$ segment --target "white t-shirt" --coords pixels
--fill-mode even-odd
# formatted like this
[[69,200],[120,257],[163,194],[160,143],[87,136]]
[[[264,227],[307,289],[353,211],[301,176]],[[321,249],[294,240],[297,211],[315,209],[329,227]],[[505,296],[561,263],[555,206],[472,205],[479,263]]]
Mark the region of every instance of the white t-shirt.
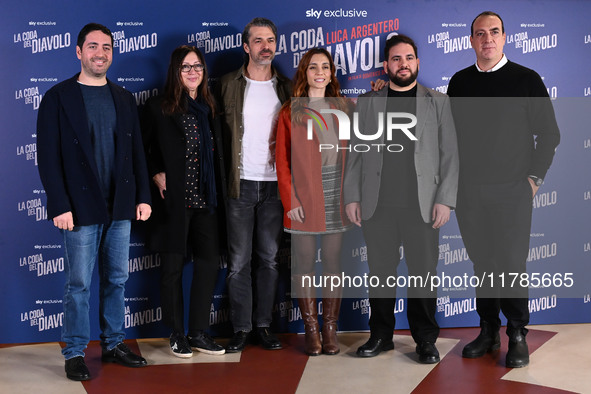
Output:
[[271,154],[272,144],[271,140],[277,119],[278,112],[281,106],[275,88],[276,82],[275,78],[268,81],[257,81],[246,78],[247,82],[244,98],[243,115],[243,122],[244,132],[242,140],[242,145],[240,165],[240,178],[257,181],[276,181],[275,161]]

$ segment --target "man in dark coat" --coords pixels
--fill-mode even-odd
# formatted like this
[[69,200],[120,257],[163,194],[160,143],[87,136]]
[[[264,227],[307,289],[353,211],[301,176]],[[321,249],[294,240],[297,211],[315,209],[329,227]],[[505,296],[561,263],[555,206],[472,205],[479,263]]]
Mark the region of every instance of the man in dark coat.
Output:
[[112,61],[113,38],[109,29],[102,25],[90,23],[79,32],[76,53],[81,62],[81,73],[56,85],[46,93],[40,105],[37,121],[39,173],[46,192],[48,216],[64,235],[65,269],[64,321],[62,336],[66,375],[70,380],[90,380],[90,374],[84,360],[84,351],[90,339],[89,308],[90,288],[94,264],[98,259],[100,280],[100,317],[102,361],[116,362],[129,367],[139,367],[147,364],[145,359],[133,353],[124,343],[124,289],[128,274],[128,262],[131,219],[147,220],[151,213],[149,187],[135,100],[131,94],[108,80],[105,75]]

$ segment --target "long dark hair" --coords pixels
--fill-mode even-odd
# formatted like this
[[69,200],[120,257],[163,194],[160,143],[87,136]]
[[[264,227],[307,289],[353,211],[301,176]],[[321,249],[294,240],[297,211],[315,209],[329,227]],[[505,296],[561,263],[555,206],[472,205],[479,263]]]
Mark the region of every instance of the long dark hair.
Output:
[[[325,97],[338,98],[343,97],[340,92],[340,84],[335,74],[336,70],[333,60],[329,52],[323,48],[311,48],[301,59],[294,78],[294,82],[293,97],[308,97],[309,86],[307,76],[307,70],[313,56],[318,54],[325,55],[328,59],[330,66],[330,81],[325,90]],[[302,111],[303,107],[301,100],[297,100],[292,108],[289,100],[284,103],[283,108],[290,108],[291,111],[294,111],[294,119],[298,122],[303,122],[304,112]],[[350,107],[345,99],[331,101],[337,109],[347,112]]]
[[184,59],[189,53],[194,52],[204,66],[203,73],[203,78],[197,90],[197,94],[210,108],[212,116],[215,114],[215,101],[208,85],[208,77],[207,66],[200,50],[196,46],[183,45],[178,47],[172,52],[168,69],[164,91],[162,107],[164,114],[169,115],[177,113],[183,113],[187,111],[187,104],[185,100],[182,100],[183,94],[186,90],[182,81],[180,68]]

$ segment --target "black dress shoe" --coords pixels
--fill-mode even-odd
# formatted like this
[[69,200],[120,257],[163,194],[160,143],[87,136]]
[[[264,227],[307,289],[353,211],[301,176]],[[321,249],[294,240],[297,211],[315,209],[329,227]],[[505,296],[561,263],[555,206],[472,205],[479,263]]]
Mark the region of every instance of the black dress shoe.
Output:
[[78,356],[73,358],[72,358],[65,361],[65,370],[67,378],[76,381],[85,381],[90,379],[90,374],[88,369],[82,356]]
[[486,353],[495,351],[500,348],[500,339],[499,330],[491,328],[487,325],[483,325],[480,333],[477,338],[468,344],[463,348],[462,355],[465,358],[475,358],[482,357]]
[[108,362],[117,363],[124,366],[129,367],[142,367],[147,365],[147,361],[142,357],[132,352],[130,348],[122,342],[110,350],[103,350],[101,358],[103,362]]
[[233,353],[240,352],[244,349],[246,345],[248,340],[249,332],[243,331],[237,331],[228,343],[226,347],[226,353]]
[[364,344],[358,348],[356,354],[360,357],[372,357],[377,356],[380,352],[394,349],[394,344],[392,340],[377,339],[372,337],[370,337],[368,341]]
[[438,351],[434,343],[430,342],[423,342],[416,345],[416,352],[419,356],[419,362],[425,364],[434,364],[440,362],[440,356]]
[[275,335],[272,333],[268,327],[258,327],[256,330],[256,338],[260,346],[267,350],[277,350],[282,349],[282,345]]
[[528,346],[525,337],[522,333],[519,333],[514,335],[510,335],[508,347],[508,351],[506,357],[506,367],[511,368],[519,368],[527,366],[529,363],[529,355]]

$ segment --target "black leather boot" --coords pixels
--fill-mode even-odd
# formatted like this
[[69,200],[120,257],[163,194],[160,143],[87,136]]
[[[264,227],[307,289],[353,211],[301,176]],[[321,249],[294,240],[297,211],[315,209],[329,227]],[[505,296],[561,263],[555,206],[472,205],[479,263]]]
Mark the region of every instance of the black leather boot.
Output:
[[506,367],[511,368],[519,368],[527,366],[529,363],[529,353],[528,346],[526,340],[525,335],[522,331],[518,330],[509,334],[509,338],[508,351],[506,357]]
[[495,351],[500,348],[500,341],[499,328],[494,328],[489,324],[485,322],[481,322],[481,331],[476,339],[468,344],[463,348],[462,355],[465,358],[475,358],[482,357],[485,353]]

